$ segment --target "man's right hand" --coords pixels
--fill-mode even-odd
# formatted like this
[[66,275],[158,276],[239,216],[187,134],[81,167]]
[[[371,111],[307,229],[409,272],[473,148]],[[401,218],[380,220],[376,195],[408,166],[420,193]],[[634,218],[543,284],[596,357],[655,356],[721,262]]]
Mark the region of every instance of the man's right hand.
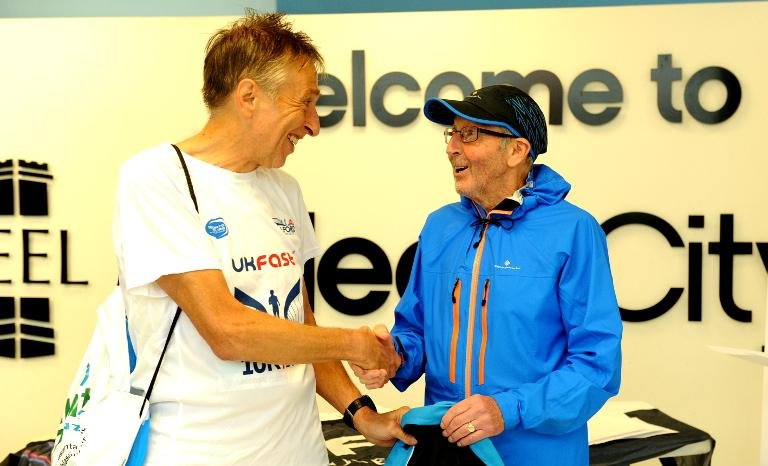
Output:
[[416,438],[404,431],[401,426],[401,421],[402,417],[410,408],[406,407],[402,407],[396,410],[384,413],[377,413],[369,408],[365,407],[357,411],[353,418],[353,422],[356,428],[367,440],[375,445],[381,446],[390,447],[394,444],[396,440],[400,440],[409,445],[414,445],[417,443]]
[[[372,365],[367,367],[354,361],[349,361],[349,365],[361,383],[365,385],[368,389],[379,388],[383,386],[394,376],[402,362],[400,357],[395,350],[394,343],[390,334],[384,325],[378,324],[372,329],[378,344],[378,349],[383,349],[385,354],[383,364],[378,366]],[[370,331],[366,328],[363,329]]]

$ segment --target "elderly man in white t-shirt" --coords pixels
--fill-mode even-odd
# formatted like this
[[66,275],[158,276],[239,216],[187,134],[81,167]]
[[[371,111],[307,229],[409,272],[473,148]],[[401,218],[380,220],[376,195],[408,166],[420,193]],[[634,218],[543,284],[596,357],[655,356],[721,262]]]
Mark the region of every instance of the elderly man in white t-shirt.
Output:
[[[151,432],[147,465],[315,465],[328,464],[314,393],[318,393],[345,415],[345,420],[373,443],[390,446],[396,439],[415,441],[401,430],[399,420],[406,408],[383,414],[351,383],[340,361],[345,360],[369,369],[385,368],[393,358],[391,345],[382,345],[371,330],[316,327],[302,276],[304,264],[320,253],[299,186],[293,178],[279,169],[303,137],[319,134],[317,72],[323,60],[306,35],[292,31],[281,14],[248,14],[209,39],[204,68],[204,99],[211,115],[203,130],[176,145],[164,144],[143,151],[125,162],[120,171],[114,237],[130,331],[139,358],[132,382],[141,388],[148,385],[178,305],[182,310],[151,396]],[[193,188],[196,204],[190,195],[185,170]]]

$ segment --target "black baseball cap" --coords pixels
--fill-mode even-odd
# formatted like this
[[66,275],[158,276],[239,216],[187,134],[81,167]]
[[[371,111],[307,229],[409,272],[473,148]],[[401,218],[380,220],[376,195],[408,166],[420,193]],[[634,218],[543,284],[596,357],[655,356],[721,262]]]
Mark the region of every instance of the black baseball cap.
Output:
[[476,123],[504,127],[516,136],[527,139],[531,145],[530,153],[534,159],[539,155],[545,153],[547,149],[547,129],[545,117],[539,106],[527,93],[511,85],[492,85],[475,90],[461,101],[436,98],[429,98],[424,105],[424,114],[430,121],[447,126],[453,125],[454,119],[457,116]]

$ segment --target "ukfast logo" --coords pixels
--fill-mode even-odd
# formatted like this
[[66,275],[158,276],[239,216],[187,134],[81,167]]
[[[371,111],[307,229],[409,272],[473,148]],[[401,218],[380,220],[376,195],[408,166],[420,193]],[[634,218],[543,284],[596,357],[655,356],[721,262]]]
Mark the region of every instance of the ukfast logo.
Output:
[[209,220],[206,224],[205,227],[207,234],[217,239],[220,239],[228,235],[228,228],[224,221],[224,219],[220,217]]
[[277,268],[296,265],[295,259],[292,253],[288,252],[283,252],[279,253],[274,253],[248,257],[242,257],[238,259],[231,258],[232,267],[235,272],[252,271],[260,271],[265,268]]

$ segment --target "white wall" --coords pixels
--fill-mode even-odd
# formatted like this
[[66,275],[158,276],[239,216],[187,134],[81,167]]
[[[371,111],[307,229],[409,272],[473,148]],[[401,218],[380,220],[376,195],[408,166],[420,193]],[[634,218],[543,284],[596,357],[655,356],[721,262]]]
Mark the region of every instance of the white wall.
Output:
[[[327,60],[327,71],[341,79],[351,96],[351,51],[365,50],[368,93],[373,82],[384,73],[402,70],[418,80],[421,92],[392,89],[384,102],[393,113],[421,105],[426,84],[441,71],[461,71],[479,87],[481,72],[550,70],[560,78],[567,92],[574,77],[589,68],[610,70],[623,85],[624,97],[618,117],[605,125],[587,126],[564,109],[563,125],[550,127],[550,150],[538,160],[559,170],[574,186],[569,199],[588,209],[601,221],[628,211],[643,211],[662,217],[680,233],[687,247],[669,248],[659,233],[642,226],[627,226],[608,235],[618,300],[626,308],[644,308],[659,300],[670,286],[687,288],[688,243],[703,242],[703,321],[687,322],[687,292],[667,314],[646,323],[625,323],[622,399],[647,401],[675,417],[710,433],[717,441],[715,464],[754,465],[758,463],[762,372],[756,367],[706,349],[711,344],[759,349],[763,341],[766,271],[756,251],[734,258],[734,302],[752,311],[752,323],[737,322],[724,314],[718,299],[719,256],[707,254],[707,243],[719,241],[720,214],[733,214],[735,241],[768,243],[768,222],[760,209],[768,193],[760,115],[767,100],[768,70],[761,55],[768,36],[761,24],[768,10],[764,2],[722,4],[564,9],[296,16],[292,19],[318,43]],[[114,283],[115,267],[109,238],[116,167],[136,150],[164,141],[178,141],[200,128],[207,117],[199,96],[203,50],[207,37],[231,18],[0,19],[0,43],[4,44],[0,72],[0,160],[11,158],[48,162],[53,175],[51,215],[47,218],[0,217],[0,229],[12,229],[12,234],[0,235],[0,252],[10,252],[11,258],[0,257],[0,278],[13,278],[13,285],[0,284],[0,296],[51,296],[57,354],[48,358],[0,360],[0,409],[5,421],[0,429],[0,452],[15,451],[31,440],[53,437],[70,379],[94,325],[94,309]],[[417,235],[427,213],[455,199],[440,129],[422,118],[403,128],[386,127],[368,110],[366,127],[352,127],[351,105],[345,118],[315,139],[302,141],[285,168],[302,183],[308,207],[315,212],[318,236],[323,248],[351,235],[371,239],[386,251],[393,266]],[[700,68],[719,65],[736,75],[744,92],[738,112],[717,126],[699,123],[684,110],[682,81],[673,85],[673,106],[684,111],[682,124],[666,122],[656,108],[656,84],[649,78],[660,54],[671,54],[685,82]],[[58,284],[58,237],[42,238],[33,246],[50,257],[33,259],[33,275],[53,279],[50,286],[21,284],[21,232],[25,227],[69,230],[71,276],[91,282],[87,287]],[[316,313],[321,324],[351,326],[393,321],[392,310],[397,298],[394,285],[372,287],[392,291],[386,305],[372,315],[351,318],[334,310],[316,293]],[[419,386],[400,396],[392,388],[373,394],[379,405],[420,404]],[[705,108],[716,110],[725,100],[724,86],[710,81],[699,94]],[[688,228],[688,215],[704,215],[704,229]],[[547,91],[538,85],[532,92],[547,113]],[[351,297],[364,295],[366,288],[349,286],[342,289]],[[366,261],[357,256],[341,265],[366,267]],[[458,97],[454,90],[446,89],[445,97]]]

